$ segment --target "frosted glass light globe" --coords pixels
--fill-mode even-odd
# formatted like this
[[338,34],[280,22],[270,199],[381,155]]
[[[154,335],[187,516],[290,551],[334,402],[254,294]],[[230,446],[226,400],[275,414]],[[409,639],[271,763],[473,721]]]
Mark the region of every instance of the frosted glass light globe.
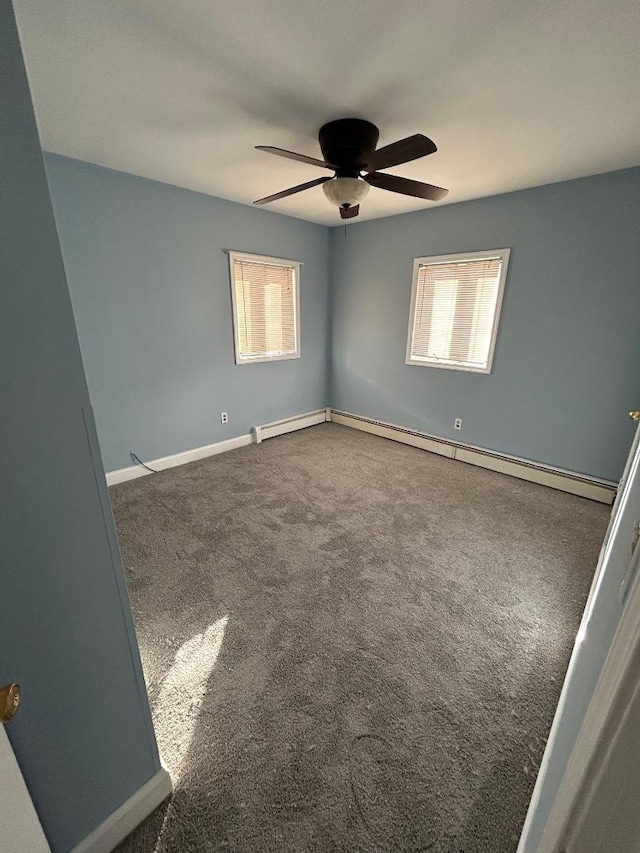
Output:
[[326,197],[331,203],[339,207],[344,205],[353,206],[357,205],[367,194],[369,190],[369,184],[360,178],[338,177],[325,182],[322,186]]

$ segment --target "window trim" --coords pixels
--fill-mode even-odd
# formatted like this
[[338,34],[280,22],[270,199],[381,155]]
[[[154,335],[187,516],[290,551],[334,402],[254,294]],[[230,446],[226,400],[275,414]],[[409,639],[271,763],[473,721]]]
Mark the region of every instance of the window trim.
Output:
[[[409,365],[444,369],[483,374],[491,374],[501,312],[505,284],[510,255],[510,248],[489,250],[433,256],[414,257],[412,284],[405,363]],[[496,305],[493,321],[486,368],[469,366],[459,363],[451,364],[412,357],[413,339],[419,272],[421,266],[464,261],[491,259],[500,258],[501,262],[501,270],[499,278]]]
[[[236,365],[241,365],[297,359],[301,358],[300,329],[300,270],[302,263],[298,261],[237,251],[228,251],[230,283],[232,303],[232,316],[234,340],[234,353]],[[293,269],[294,287],[294,322],[296,346],[295,352],[281,355],[269,356],[271,355],[243,358],[240,354],[239,329],[237,310],[234,264],[236,260],[246,260],[251,263],[285,267]]]

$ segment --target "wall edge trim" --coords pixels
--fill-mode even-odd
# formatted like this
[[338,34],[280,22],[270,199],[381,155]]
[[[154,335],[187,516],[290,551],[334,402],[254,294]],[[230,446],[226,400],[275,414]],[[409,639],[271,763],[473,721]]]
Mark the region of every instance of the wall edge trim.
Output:
[[[242,447],[279,435],[325,422],[331,419],[331,410],[327,407],[288,417],[259,426],[255,426],[251,432],[239,436],[153,460],[146,463],[151,468],[161,471]],[[108,487],[137,478],[147,476],[153,472],[137,465],[105,473]]]
[[616,493],[617,483],[570,471],[471,445],[460,443],[401,426],[332,408],[331,421],[451,458],[501,473],[607,504],[612,504]]
[[172,793],[173,788],[171,778],[167,770],[162,768],[111,814],[77,845],[69,853],[109,853],[125,838],[164,800]]
[[[251,434],[247,433],[236,437],[149,461],[147,464],[158,471],[164,470],[248,445],[253,441]],[[133,479],[145,476],[153,473],[140,466],[135,465],[130,467],[114,470],[106,474],[107,485],[112,486]]]

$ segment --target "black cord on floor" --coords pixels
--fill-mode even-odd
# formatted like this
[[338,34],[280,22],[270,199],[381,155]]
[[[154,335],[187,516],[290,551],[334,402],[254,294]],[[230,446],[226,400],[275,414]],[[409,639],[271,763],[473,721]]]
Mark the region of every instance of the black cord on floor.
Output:
[[152,473],[161,473],[158,471],[150,467],[142,461],[132,449],[130,451],[130,455],[135,462],[139,465],[147,470]]

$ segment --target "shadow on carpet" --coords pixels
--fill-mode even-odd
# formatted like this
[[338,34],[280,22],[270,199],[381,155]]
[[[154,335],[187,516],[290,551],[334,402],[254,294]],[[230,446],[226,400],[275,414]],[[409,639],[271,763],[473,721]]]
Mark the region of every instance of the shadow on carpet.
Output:
[[117,486],[111,492],[160,750],[174,780],[175,793],[118,848],[119,853],[168,853],[172,851],[435,851],[515,851],[608,518],[606,506],[332,424],[325,424]]

